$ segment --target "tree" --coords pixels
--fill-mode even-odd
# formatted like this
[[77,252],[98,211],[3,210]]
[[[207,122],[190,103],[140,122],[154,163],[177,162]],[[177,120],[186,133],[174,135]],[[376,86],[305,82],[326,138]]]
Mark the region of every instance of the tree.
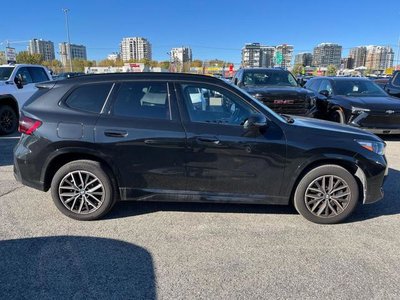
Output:
[[63,70],[63,66],[61,62],[62,61],[57,60],[53,60],[51,61],[44,61],[43,60],[42,65],[46,67],[50,70],[57,74],[62,72]]
[[40,64],[43,62],[43,58],[41,54],[31,54],[27,51],[22,51],[17,54],[16,59],[17,63],[22,64]]
[[327,68],[326,75],[329,76],[335,76],[337,73],[337,67],[334,65],[328,65]]
[[297,64],[293,67],[292,72],[295,76],[296,75],[304,74],[305,72],[304,66],[301,64]]
[[162,68],[163,69],[169,70],[170,66],[170,62],[168,61],[162,61],[158,63],[158,67]]
[[203,66],[203,62],[204,61],[200,60],[196,59],[198,60],[193,60],[191,64],[191,67],[195,67],[199,68]]
[[84,72],[86,66],[87,67],[91,67],[96,66],[96,62],[95,61],[91,61],[80,59],[74,59],[72,60],[73,70],[76,72]]

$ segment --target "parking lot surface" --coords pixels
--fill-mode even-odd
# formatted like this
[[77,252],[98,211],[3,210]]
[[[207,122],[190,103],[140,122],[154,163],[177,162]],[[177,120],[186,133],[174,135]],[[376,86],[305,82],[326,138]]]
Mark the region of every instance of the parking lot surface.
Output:
[[400,137],[388,138],[387,154],[390,170],[385,186],[385,198],[377,203],[359,207],[351,218],[344,224],[325,226],[308,222],[289,207],[245,205],[174,203],[119,203],[104,220],[89,222],[78,222],[63,216],[54,206],[49,193],[43,193],[23,186],[15,181],[12,171],[12,149],[19,137],[0,137],[0,299],[23,298],[77,298],[216,299],[249,299],[262,298],[285,299],[400,299]]

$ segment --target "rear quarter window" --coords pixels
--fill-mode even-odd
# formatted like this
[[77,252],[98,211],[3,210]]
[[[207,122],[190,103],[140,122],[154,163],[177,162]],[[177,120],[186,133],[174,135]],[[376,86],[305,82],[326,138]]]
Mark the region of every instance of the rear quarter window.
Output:
[[71,108],[87,112],[96,113],[100,113],[106,99],[112,87],[112,83],[106,83],[102,84],[91,84],[80,86],[76,88],[70,93],[65,101],[65,105]]

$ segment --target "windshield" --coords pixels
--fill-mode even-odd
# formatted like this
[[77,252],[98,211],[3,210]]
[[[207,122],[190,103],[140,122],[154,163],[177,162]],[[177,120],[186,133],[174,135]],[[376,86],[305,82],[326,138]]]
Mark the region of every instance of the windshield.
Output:
[[338,95],[348,96],[355,97],[378,97],[387,96],[383,89],[375,83],[371,81],[367,80],[353,79],[355,80],[335,80],[335,94]]
[[261,85],[266,86],[264,85],[277,86],[292,86],[297,87],[298,85],[296,80],[290,72],[273,70],[253,70],[251,71],[245,71],[244,74],[243,82],[245,86],[254,85],[258,86]]
[[275,112],[268,107],[260,101],[258,99],[254,98],[254,96],[248,93],[244,90],[234,85],[231,86],[241,93],[244,94],[249,97],[253,100],[264,109],[267,111],[276,118],[282,121],[283,122],[285,122],[285,118]]
[[0,67],[0,81],[5,81],[9,79],[14,68],[15,67]]

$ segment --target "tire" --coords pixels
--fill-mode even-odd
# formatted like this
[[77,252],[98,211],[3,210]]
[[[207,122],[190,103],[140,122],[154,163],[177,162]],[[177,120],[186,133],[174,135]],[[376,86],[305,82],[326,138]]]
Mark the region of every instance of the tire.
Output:
[[18,127],[18,117],[16,113],[12,107],[8,105],[3,105],[1,106],[0,107],[0,135],[7,135],[12,133],[16,131]]
[[345,169],[337,165],[324,165],[313,169],[302,178],[296,188],[294,196],[294,205],[296,209],[303,217],[312,222],[322,224],[333,224],[341,222],[347,218],[354,210],[358,203],[359,199],[359,187],[354,176]]
[[100,219],[109,212],[117,200],[117,187],[113,178],[106,174],[112,174],[108,169],[98,162],[89,160],[78,160],[66,164],[59,169],[55,174],[51,183],[51,192],[53,200],[57,208],[65,215],[74,219],[84,221]]
[[345,124],[345,116],[342,110],[340,109],[335,109],[331,111],[329,115],[329,119],[334,122],[342,124]]

